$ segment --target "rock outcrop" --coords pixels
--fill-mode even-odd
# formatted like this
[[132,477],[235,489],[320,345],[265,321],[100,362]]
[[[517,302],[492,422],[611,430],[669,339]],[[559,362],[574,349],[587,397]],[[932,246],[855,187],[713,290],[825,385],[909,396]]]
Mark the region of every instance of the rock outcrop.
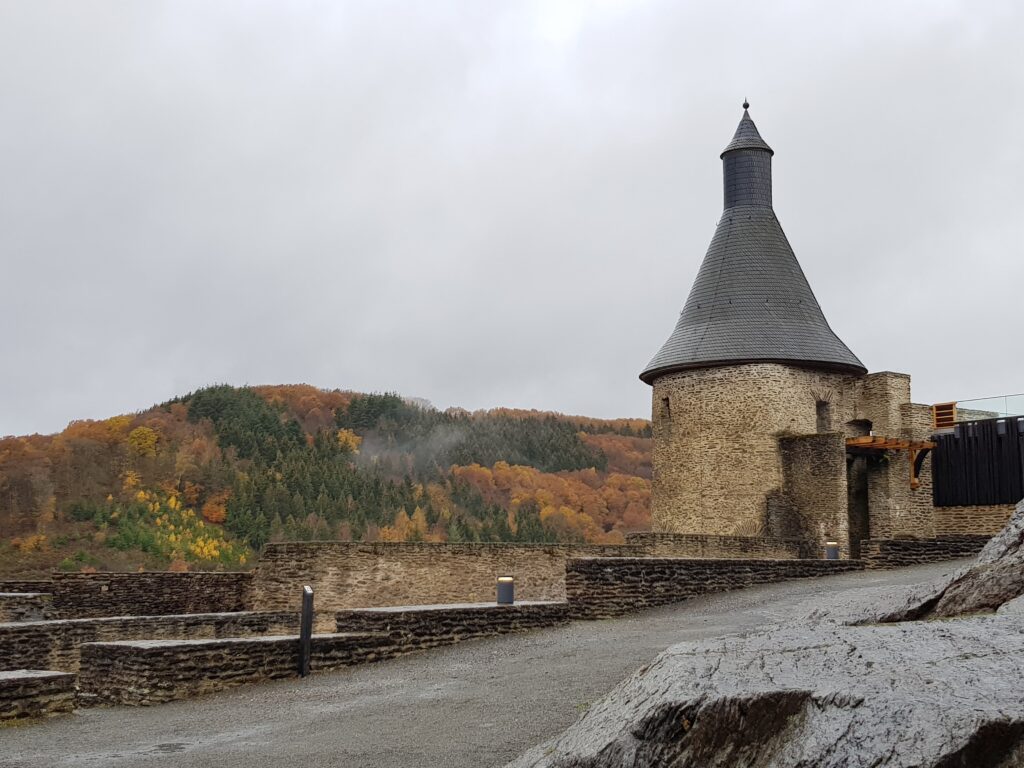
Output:
[[729,766],[847,768],[872,766],[934,768],[1007,768],[1024,765],[1024,548],[1024,502],[1003,532],[985,547],[976,563],[941,581],[886,595],[859,616],[810,616],[774,630],[674,646],[595,705],[564,734],[528,752],[512,764],[515,768],[611,768],[648,766],[718,768]]
[[1004,529],[987,543],[973,563],[949,577],[934,583],[920,585],[893,599],[865,613],[857,623],[885,623],[935,618],[951,618],[995,611],[1004,604],[1024,594],[1024,500],[1017,507]]

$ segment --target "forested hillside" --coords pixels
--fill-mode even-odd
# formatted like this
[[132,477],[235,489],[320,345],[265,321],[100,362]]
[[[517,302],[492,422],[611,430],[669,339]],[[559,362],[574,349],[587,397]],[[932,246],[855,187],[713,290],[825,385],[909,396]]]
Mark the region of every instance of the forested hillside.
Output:
[[0,575],[47,570],[246,568],[266,542],[285,540],[426,541],[551,541],[622,542],[624,532],[649,528],[651,426],[644,420],[600,420],[531,411],[440,411],[393,394],[361,394],[299,386],[209,387],[136,414],[72,423],[59,435],[0,438]]

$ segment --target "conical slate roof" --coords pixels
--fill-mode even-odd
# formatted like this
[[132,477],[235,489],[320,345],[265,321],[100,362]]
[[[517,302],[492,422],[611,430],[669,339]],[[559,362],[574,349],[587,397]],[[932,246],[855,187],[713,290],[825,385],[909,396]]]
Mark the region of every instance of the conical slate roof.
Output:
[[760,136],[744,105],[744,113],[733,139],[722,154],[724,170],[725,209],[673,333],[639,376],[647,383],[664,374],[679,370],[748,362],[780,362],[799,366],[865,374],[867,369],[830,328],[771,206],[771,159],[773,152]]
[[774,156],[774,152],[761,137],[753,121],[750,117],[745,101],[743,115],[731,142],[719,156],[723,157],[728,152],[740,149],[763,149]]

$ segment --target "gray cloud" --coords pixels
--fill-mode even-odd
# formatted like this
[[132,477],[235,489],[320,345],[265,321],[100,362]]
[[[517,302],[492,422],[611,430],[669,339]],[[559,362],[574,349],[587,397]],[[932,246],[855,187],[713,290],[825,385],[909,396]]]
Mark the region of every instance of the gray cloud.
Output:
[[819,3],[533,2],[58,2],[0,2],[0,261],[5,323],[0,339],[0,434],[59,430],[72,418],[101,417],[142,407],[208,383],[310,383],[329,388],[396,391],[469,408],[509,405],[605,416],[648,414],[649,390],[635,376],[668,335],[712,234],[721,205],[719,152],[733,134],[743,96],[775,156],[776,210],[833,327],[870,368],[911,372],[917,400],[926,402],[1020,391],[1024,364],[1011,358],[1021,326],[1015,286],[1024,282],[1021,236],[1024,49],[1018,43],[1024,12],[1013,2],[823,4]]

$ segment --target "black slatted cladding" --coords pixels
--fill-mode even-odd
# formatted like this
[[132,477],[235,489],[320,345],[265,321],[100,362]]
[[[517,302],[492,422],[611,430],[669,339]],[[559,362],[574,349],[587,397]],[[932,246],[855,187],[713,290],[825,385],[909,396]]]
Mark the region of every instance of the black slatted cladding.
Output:
[[936,435],[932,461],[934,505],[940,507],[985,505],[1015,503],[1024,498],[1024,416],[957,424],[953,434]]

